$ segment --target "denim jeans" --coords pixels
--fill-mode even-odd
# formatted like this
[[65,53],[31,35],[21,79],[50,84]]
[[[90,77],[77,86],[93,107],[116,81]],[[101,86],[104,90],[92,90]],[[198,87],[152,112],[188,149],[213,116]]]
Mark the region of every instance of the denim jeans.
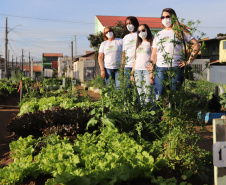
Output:
[[125,67],[125,71],[124,75],[125,73],[125,77],[126,83],[125,81],[127,88],[131,88],[131,80],[130,79],[132,68],[128,67]]
[[183,72],[183,68],[176,67],[172,67],[172,71],[176,74],[172,77],[172,82],[170,79],[169,75],[166,73],[170,70],[169,69],[168,67],[156,67],[155,71],[156,69],[157,74],[154,79],[155,98],[155,100],[159,100],[159,96],[163,95],[165,92],[166,85],[164,85],[164,81],[168,81],[170,85],[169,86],[170,90],[174,91],[178,89],[182,84],[184,80]]
[[109,84],[111,80],[114,80],[116,89],[118,89],[120,84],[119,79],[118,81],[119,75],[118,69],[111,69],[105,68],[105,82],[108,88],[109,86]]
[[146,104],[151,101],[151,96],[150,96],[152,92],[152,87],[151,85],[149,71],[147,70],[134,70],[134,76],[137,88],[137,89],[140,99],[141,104],[143,104],[143,101],[145,105]]

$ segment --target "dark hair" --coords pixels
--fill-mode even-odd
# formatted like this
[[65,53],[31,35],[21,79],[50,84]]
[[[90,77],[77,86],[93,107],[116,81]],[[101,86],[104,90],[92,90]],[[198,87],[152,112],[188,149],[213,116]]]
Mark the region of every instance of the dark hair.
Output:
[[[139,23],[136,17],[132,16],[130,16],[126,18],[125,23],[125,27],[126,25],[126,21],[128,20],[132,21],[131,22],[134,26],[134,32],[136,32],[138,28],[139,24]],[[127,27],[125,28],[127,29]],[[129,30],[127,30],[127,31],[128,31]]]
[[183,40],[184,39],[184,35],[183,37],[182,32],[190,34],[188,30],[187,31],[186,26],[182,26],[180,22],[179,22],[175,11],[171,8],[167,8],[163,9],[161,16],[162,16],[163,12],[167,12],[170,13],[172,21],[173,27],[173,29],[177,38],[180,40]]
[[[144,26],[147,31],[147,37],[146,38],[149,43],[150,41],[150,46],[152,46],[153,38],[153,36],[150,30],[150,29],[147,24],[142,24],[137,27]],[[142,40],[139,36],[139,34],[137,31],[137,38],[136,49],[139,47],[142,42]]]
[[111,29],[113,28],[108,26],[104,28],[103,35],[104,41],[108,40],[108,38],[106,36],[105,31],[108,27],[109,31],[112,31],[114,35],[113,36],[115,39],[115,33],[113,29]]

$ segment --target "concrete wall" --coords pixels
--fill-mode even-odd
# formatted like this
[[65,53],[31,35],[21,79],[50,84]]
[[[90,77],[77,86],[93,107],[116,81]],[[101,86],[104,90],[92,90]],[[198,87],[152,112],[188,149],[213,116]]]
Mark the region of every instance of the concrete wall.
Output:
[[226,66],[220,65],[216,66],[211,66],[210,69],[210,76],[209,81],[212,82],[226,84]]
[[5,76],[5,74],[3,70],[1,68],[0,71],[0,80],[4,78]]
[[209,67],[208,69],[210,61],[209,59],[195,59],[191,65],[195,71],[196,70],[200,72],[195,72],[194,74],[194,78],[200,80],[205,79],[203,80],[208,80],[209,78]]

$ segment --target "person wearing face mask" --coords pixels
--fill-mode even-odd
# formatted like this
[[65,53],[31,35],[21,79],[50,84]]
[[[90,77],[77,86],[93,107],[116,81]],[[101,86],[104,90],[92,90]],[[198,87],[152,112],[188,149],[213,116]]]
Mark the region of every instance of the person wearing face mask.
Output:
[[140,97],[140,100],[141,104],[146,104],[151,101],[151,99],[150,95],[152,91],[152,89],[150,79],[150,74],[149,70],[151,55],[152,51],[151,47],[152,47],[153,36],[147,24],[142,24],[138,27],[137,36],[136,51],[135,55],[135,59],[131,73],[132,73],[131,80],[136,82],[137,90]]
[[119,68],[121,64],[122,48],[122,39],[116,38],[115,39],[115,34],[112,28],[110,27],[105,27],[104,30],[103,34],[104,40],[101,44],[99,50],[98,60],[101,72],[101,77],[104,79],[107,86],[109,85],[110,79],[114,80],[116,88],[120,87],[119,86],[119,81],[118,79],[119,75],[118,68]]
[[[166,8],[162,11],[161,18],[164,29],[156,34],[154,38],[150,69],[150,80],[153,85],[154,83],[155,93],[155,100],[158,100],[160,96],[165,93],[165,88],[162,82],[171,78],[167,74],[170,68],[176,73],[172,78],[170,89],[174,91],[180,87],[184,80],[184,67],[192,63],[196,57],[200,48],[200,46],[195,38],[190,34],[188,30],[182,27],[177,18],[175,11],[171,8]],[[192,51],[189,57],[188,61],[182,61],[182,53],[186,52],[183,50],[186,42],[190,42],[192,45]],[[154,76],[153,71],[156,70],[156,76]]]
[[129,33],[130,34],[125,35],[125,36],[123,39],[123,48],[122,63],[125,68],[125,75],[127,80],[126,85],[127,83],[127,87],[130,87],[130,76],[133,65],[135,59],[135,55],[137,36],[137,29],[139,25],[139,23],[136,17],[132,16],[128,16],[125,21],[125,25]]

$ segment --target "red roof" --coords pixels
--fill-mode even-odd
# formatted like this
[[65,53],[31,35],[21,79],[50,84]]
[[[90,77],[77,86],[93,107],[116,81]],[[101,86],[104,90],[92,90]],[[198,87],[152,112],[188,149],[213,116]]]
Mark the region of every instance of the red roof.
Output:
[[43,57],[63,57],[63,54],[61,53],[43,53]]
[[[124,23],[127,17],[128,16],[100,16],[98,15],[96,16],[97,18],[104,27],[109,26],[114,26],[119,22],[117,21],[122,21],[120,22]],[[146,24],[150,27],[148,28],[163,28],[163,26],[161,22],[161,19],[160,18],[150,17],[136,17],[138,20],[140,25],[141,24]]]
[[[33,66],[33,71],[36,72],[41,72],[42,70],[42,66]],[[29,71],[29,66],[23,66],[23,69],[27,71]]]
[[219,60],[213,60],[215,61],[210,61],[210,64],[214,64],[219,62]]

